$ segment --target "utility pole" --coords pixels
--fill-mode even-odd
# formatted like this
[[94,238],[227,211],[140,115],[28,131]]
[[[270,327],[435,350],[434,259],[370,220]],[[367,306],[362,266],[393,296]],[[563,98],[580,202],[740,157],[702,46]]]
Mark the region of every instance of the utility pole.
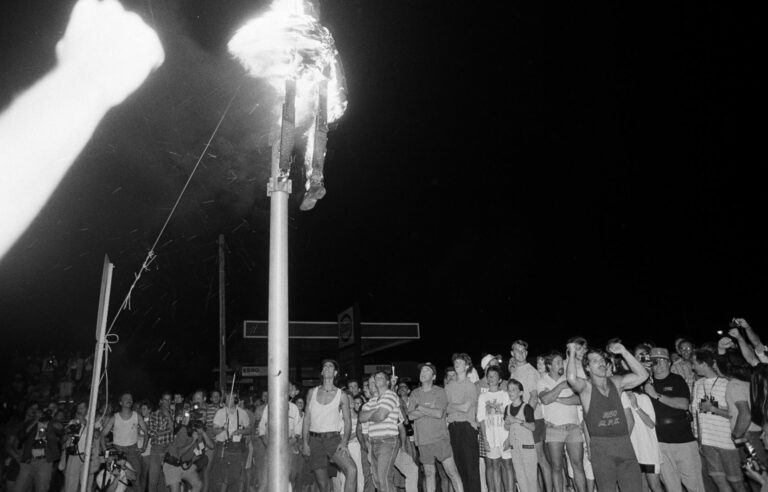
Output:
[[219,391],[223,394],[226,382],[226,317],[225,294],[225,272],[224,235],[220,234],[218,240],[219,288]]

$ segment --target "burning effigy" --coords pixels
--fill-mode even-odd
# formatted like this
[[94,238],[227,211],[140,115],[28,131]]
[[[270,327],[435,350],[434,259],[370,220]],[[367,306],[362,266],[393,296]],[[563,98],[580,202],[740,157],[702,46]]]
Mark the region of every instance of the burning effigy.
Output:
[[[306,145],[304,155],[305,194],[300,208],[309,211],[326,193],[323,174],[328,130],[328,125],[338,120],[347,108],[346,86],[340,58],[330,31],[320,23],[317,4],[303,0],[274,0],[267,11],[260,16],[249,21],[237,31],[228,44],[229,51],[246,69],[251,76],[266,80],[275,91],[277,96],[273,109],[276,124],[275,129],[279,128],[282,116],[281,109],[286,100],[295,98],[295,114],[296,128],[305,128]],[[275,131],[271,137],[273,146],[281,144],[280,131]]]

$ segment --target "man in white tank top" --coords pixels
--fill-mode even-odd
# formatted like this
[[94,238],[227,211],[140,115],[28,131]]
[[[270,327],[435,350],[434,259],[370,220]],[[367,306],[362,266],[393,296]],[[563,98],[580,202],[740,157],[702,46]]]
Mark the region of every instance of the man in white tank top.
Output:
[[137,412],[133,411],[133,401],[131,392],[125,392],[120,395],[120,411],[109,417],[104,426],[102,432],[102,440],[111,430],[113,433],[113,446],[125,453],[128,462],[136,473],[137,478],[136,482],[133,486],[136,491],[144,491],[144,485],[141,481],[142,474],[141,467],[142,462],[138,445],[139,428],[143,433],[147,434],[147,427],[144,419],[140,418]]
[[309,457],[309,465],[316,479],[321,492],[330,492],[330,481],[327,473],[328,459],[332,460],[342,471],[345,476],[344,492],[355,492],[357,485],[357,470],[347,448],[352,428],[349,399],[345,393],[333,384],[338,372],[338,362],[328,359],[322,361],[321,377],[324,383],[309,391],[306,402],[306,410],[302,429],[303,445],[302,453]]

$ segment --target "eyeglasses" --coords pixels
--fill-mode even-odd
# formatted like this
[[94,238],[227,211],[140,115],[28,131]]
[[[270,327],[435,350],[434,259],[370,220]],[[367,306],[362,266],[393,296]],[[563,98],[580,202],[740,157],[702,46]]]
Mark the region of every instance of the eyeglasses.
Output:
[[668,363],[670,362],[666,359],[653,359],[650,363],[654,366],[659,365],[663,362],[664,363]]

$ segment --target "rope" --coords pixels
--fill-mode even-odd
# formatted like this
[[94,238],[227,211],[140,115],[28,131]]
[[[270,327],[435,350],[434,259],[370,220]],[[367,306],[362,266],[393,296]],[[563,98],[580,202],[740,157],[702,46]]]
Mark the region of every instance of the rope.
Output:
[[155,250],[165,230],[176,210],[187,188],[204,157],[213,139],[218,131],[232,104],[240,89],[240,84],[232,96],[214,130],[213,131],[175,202],[170,212],[150,249],[149,250],[138,272],[134,274],[134,280],[129,288],[125,297],[107,330],[107,335],[110,334],[121,312],[127,308],[130,309],[130,299],[133,291],[141,277],[144,271],[148,271],[149,267],[157,257]]

